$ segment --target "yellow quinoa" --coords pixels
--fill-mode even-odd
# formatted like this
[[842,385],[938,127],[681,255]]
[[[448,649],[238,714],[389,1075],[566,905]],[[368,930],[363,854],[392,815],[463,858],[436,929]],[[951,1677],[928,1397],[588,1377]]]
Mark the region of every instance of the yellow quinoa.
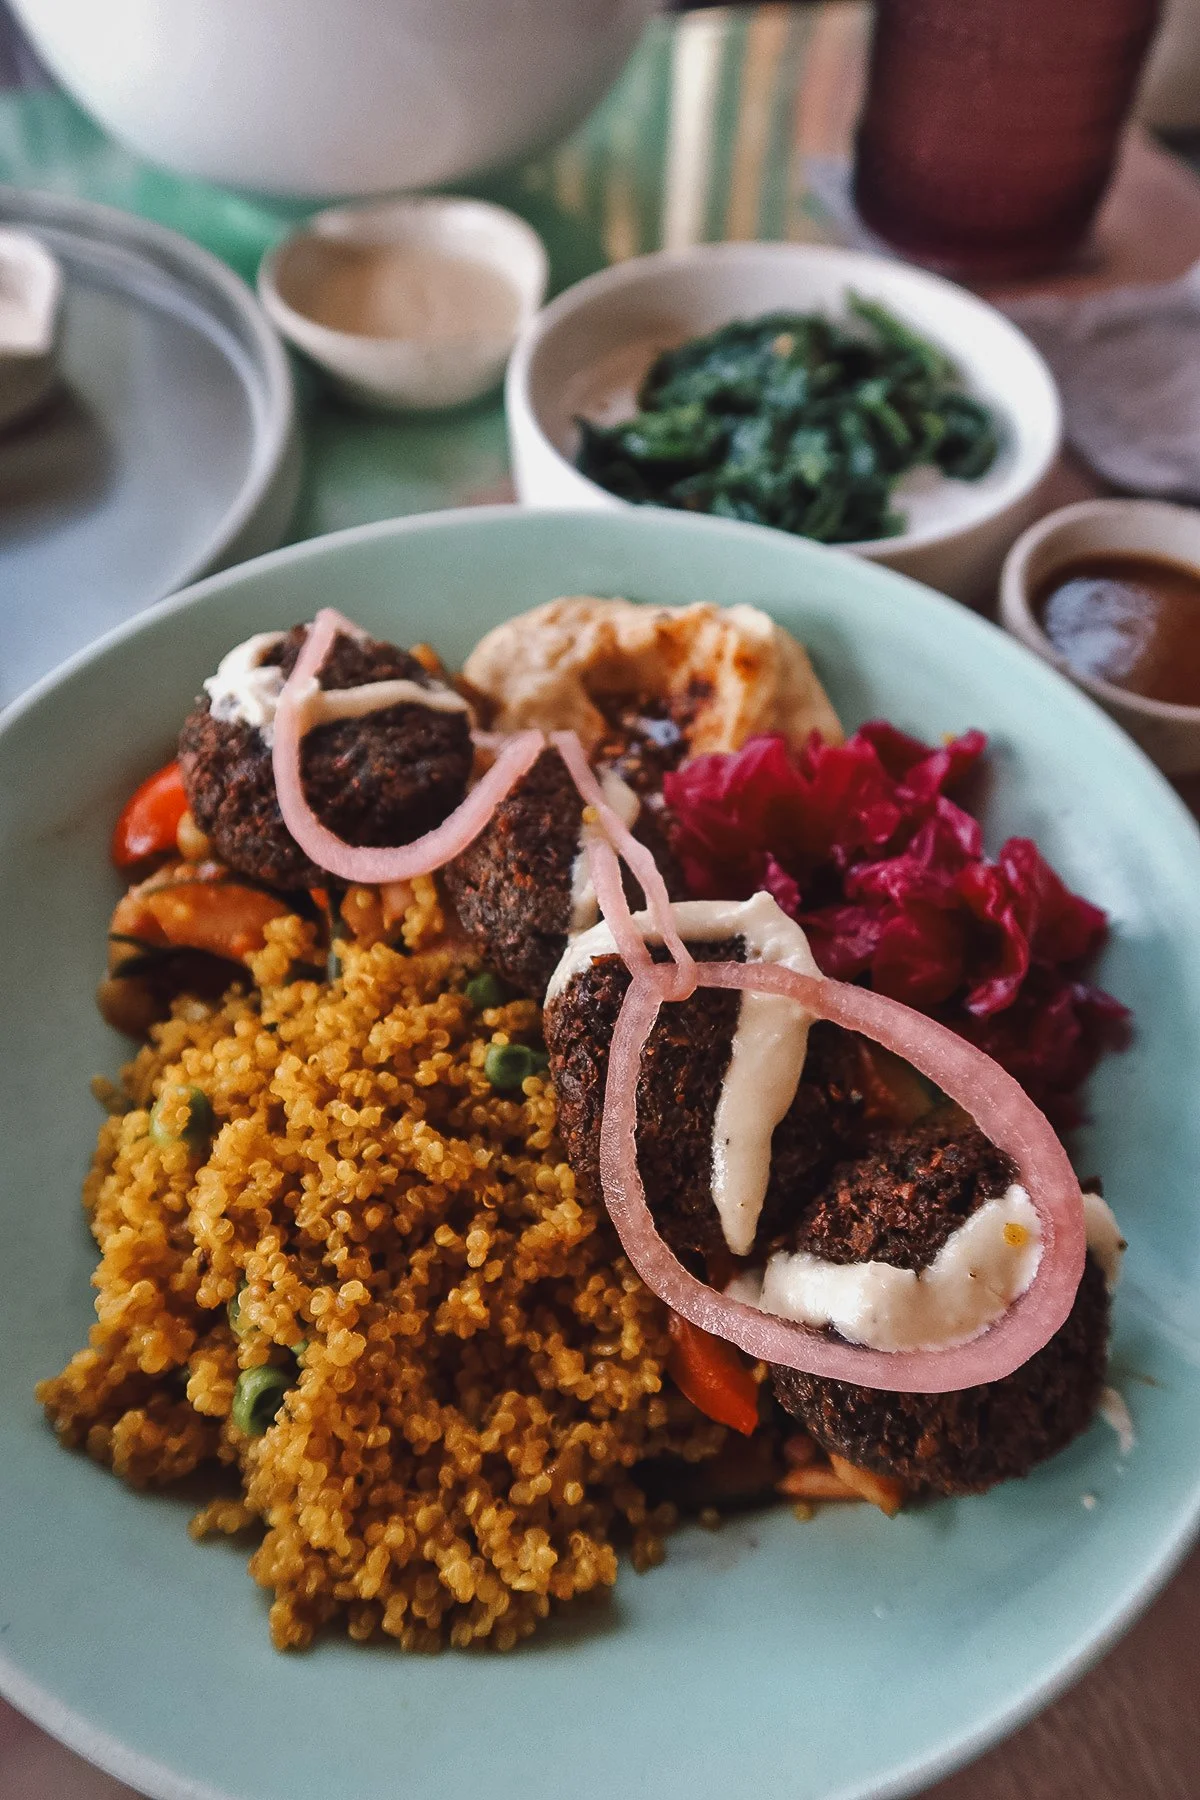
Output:
[[[138,1486],[166,1484],[209,1465],[217,1495],[193,1523],[193,1533],[258,1531],[249,1571],[273,1595],[269,1628],[278,1647],[304,1646],[327,1623],[363,1640],[382,1630],[409,1649],[484,1640],[511,1648],[560,1602],[615,1581],[617,1540],[627,1539],[639,1568],[658,1562],[671,1509],[649,1507],[634,1472],[642,1459],[669,1452],[699,1462],[726,1439],[665,1381],[666,1312],[625,1263],[606,1215],[580,1202],[558,1138],[552,1087],[534,1075],[515,1096],[496,1095],[482,1070],[489,1043],[538,1040],[539,1008],[525,1000],[476,1014],[461,992],[471,959],[444,939],[433,883],[420,884],[403,922],[404,950],[382,942],[345,948],[341,977],[328,984],[292,976],[316,955],[310,927],[295,916],[274,921],[252,966],[258,989],[212,1005],[185,999],[122,1073],[126,1109],[105,1121],[83,1199],[101,1255],[91,1343],[38,1392],[56,1431]],[[290,1384],[266,1435],[248,1438],[230,1418],[238,1373],[271,1363]],[[212,1106],[212,1138],[182,1139],[195,1087]]]

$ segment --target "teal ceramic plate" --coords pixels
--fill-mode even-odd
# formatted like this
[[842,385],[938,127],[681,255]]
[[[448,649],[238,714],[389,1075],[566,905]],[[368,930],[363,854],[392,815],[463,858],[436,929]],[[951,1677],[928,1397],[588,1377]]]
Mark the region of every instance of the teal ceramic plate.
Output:
[[[302,545],[207,581],[82,656],[9,715],[0,742],[0,1687],[44,1726],[134,1786],[172,1800],[469,1800],[609,1800],[616,1795],[668,1800],[858,1800],[910,1791],[983,1747],[1043,1703],[1113,1639],[1182,1555],[1200,1511],[1200,952],[1195,926],[1200,839],[1170,790],[1118,729],[1054,673],[976,617],[888,572],[771,532],[660,513],[538,515],[501,510],[400,521]],[[137,1495],[55,1443],[31,1397],[36,1379],[57,1369],[87,1333],[92,1249],[78,1210],[78,1189],[98,1119],[87,1081],[122,1058],[91,1005],[107,913],[118,888],[105,860],[107,831],[128,788],[163,758],[201,679],[236,640],[335,604],[400,642],[426,637],[456,661],[485,627],[540,600],[578,592],[621,593],[661,602],[748,601],[764,606],[805,640],[848,723],[881,713],[929,738],[975,724],[993,735],[991,836],[1030,832],[1071,882],[1109,909],[1116,927],[1103,978],[1138,1014],[1137,1046],[1100,1071],[1082,1164],[1099,1170],[1131,1243],[1116,1316],[1115,1367],[1137,1425],[1138,1446],[1126,1460],[1103,1424],[1030,1479],[976,1500],[930,1506],[890,1522],[868,1508],[831,1509],[803,1526],[784,1508],[673,1538],[666,1566],[644,1577],[623,1571],[611,1606],[566,1618],[511,1656],[454,1653],[429,1661],[336,1641],[284,1658],[268,1647],[265,1598],[244,1573],[245,1551],[187,1538],[188,1500]]]

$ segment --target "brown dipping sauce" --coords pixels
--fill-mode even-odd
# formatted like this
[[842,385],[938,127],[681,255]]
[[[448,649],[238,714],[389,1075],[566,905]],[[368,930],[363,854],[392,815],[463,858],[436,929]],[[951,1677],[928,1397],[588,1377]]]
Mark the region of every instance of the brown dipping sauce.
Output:
[[1200,707],[1200,571],[1169,560],[1134,554],[1101,554],[1062,566],[1044,581],[1034,597],[1034,612],[1044,632],[1075,673],[1102,680],[1148,699]]

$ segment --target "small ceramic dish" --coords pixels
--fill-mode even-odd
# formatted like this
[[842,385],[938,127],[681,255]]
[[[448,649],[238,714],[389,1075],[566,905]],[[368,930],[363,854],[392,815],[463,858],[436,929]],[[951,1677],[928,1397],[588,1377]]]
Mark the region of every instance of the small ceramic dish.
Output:
[[1035,596],[1053,571],[1093,554],[1145,555],[1181,564],[1200,573],[1200,511],[1162,502],[1132,499],[1103,499],[1076,504],[1049,514],[1025,532],[1010,551],[1003,568],[1000,591],[1000,617],[1006,629],[1082,688],[1122,725],[1164,772],[1178,776],[1200,772],[1200,708],[1148,698],[1075,670],[1059,652],[1042,629],[1034,611]]
[[1037,490],[1059,451],[1062,417],[1053,377],[1029,341],[993,308],[949,282],[882,257],[806,244],[730,243],[648,255],[606,269],[560,294],[524,331],[509,366],[506,394],[510,451],[519,499],[539,506],[617,508],[627,505],[575,469],[579,415],[611,423],[634,412],[636,391],[655,354],[730,322],[782,309],[843,315],[851,291],[880,302],[946,351],[960,369],[969,390],[992,409],[1000,425],[1001,449],[991,469],[976,482],[952,481],[927,468],[914,471],[900,482],[894,498],[908,525],[900,535],[841,546],[974,604],[990,602],[1004,553],[1020,531],[1037,516]]
[[189,179],[268,194],[333,199],[456,183],[481,170],[510,166],[571,130],[612,86],[656,6],[652,0],[364,0],[179,0],[17,0],[14,10],[41,59],[92,118],[137,155]]
[[537,312],[545,292],[549,264],[540,238],[527,223],[506,209],[476,200],[434,196],[332,209],[316,215],[264,257],[257,284],[263,305],[282,334],[323,368],[342,392],[357,400],[394,410],[441,410],[475,399],[497,386],[519,332]]
[[55,380],[55,353],[63,287],[62,271],[56,258],[30,233],[0,228],[0,431],[39,405]]

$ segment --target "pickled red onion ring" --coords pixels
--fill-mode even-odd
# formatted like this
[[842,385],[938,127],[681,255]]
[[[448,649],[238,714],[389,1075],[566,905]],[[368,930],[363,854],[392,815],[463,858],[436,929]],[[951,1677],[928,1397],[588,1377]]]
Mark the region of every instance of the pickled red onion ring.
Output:
[[887,1353],[854,1344],[728,1298],[689,1274],[657,1234],[636,1160],[637,1090],[644,1049],[662,1004],[671,998],[671,970],[658,964],[634,976],[613,1032],[601,1126],[600,1167],[605,1202],[629,1260],[648,1287],[675,1312],[758,1358],[823,1377],[896,1392],[946,1392],[1000,1380],[1027,1362],[1061,1327],[1070,1312],[1083,1270],[1086,1251],[1084,1212],[1078,1181],[1054,1130],[1015,1080],[976,1048],[924,1015],[870,990],[798,973],[775,964],[702,964],[696,971],[697,985],[787,995],[815,1016],[855,1031],[907,1059],[965,1109],[994,1144],[1012,1158],[1039,1217],[1043,1250],[1034,1281],[995,1324],[967,1343],[936,1349]]
[[[324,608],[316,616],[333,622],[333,632],[329,639],[329,647],[332,646],[333,638],[337,635],[344,635],[361,644],[368,639],[370,633],[334,608]],[[325,660],[323,652],[317,667]]]
[[544,734],[534,729],[510,737],[490,769],[443,822],[417,839],[401,846],[352,846],[321,823],[304,796],[301,763],[309,705],[319,689],[318,674],[339,632],[361,637],[362,631],[331,609],[323,609],[315,616],[294,668],[284,684],[277,706],[272,756],[275,784],[283,823],[305,854],[319,867],[343,880],[378,885],[409,879],[436,870],[464,850],[486,826],[496,808],[545,748]]
[[597,833],[588,839],[586,849],[592,882],[601,913],[611,929],[616,947],[631,974],[647,972],[654,966],[645,940],[634,922],[624,889],[619,858],[608,841]]
[[[586,806],[593,807],[600,830],[643,888],[647,909],[675,965],[665,976],[672,996],[682,1001],[694,990],[696,963],[679,936],[665,882],[650,849],[635,838],[605,797],[576,732],[570,731],[551,731],[549,741],[558,750]],[[626,940],[633,929],[620,881],[610,888],[617,914],[627,920]],[[617,934],[617,924],[604,904],[599,883],[593,880],[602,911]]]

